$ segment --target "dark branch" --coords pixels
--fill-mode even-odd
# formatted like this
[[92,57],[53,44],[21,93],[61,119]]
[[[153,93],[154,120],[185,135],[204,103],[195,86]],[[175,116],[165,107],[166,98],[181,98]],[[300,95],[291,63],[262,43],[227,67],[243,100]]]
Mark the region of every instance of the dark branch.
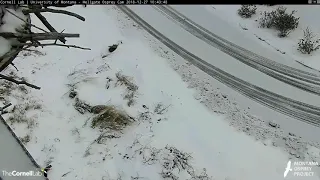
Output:
[[[36,12],[34,13],[38,18],[47,28],[50,32],[54,32],[57,33],[57,32],[51,25],[44,16],[41,15],[40,12]],[[66,39],[62,37],[59,37],[61,38],[57,38],[64,44],[66,43]]]
[[35,27],[35,28],[40,30],[44,32],[48,32],[47,31],[39,27],[32,24],[21,18],[7,9],[5,10],[10,13],[12,15],[24,22],[30,26]]
[[0,110],[1,114],[5,114],[4,110],[12,105],[12,103],[10,103],[2,107],[0,107]]
[[25,9],[21,11],[25,14],[38,12],[37,13],[45,12],[56,13],[63,14],[75,17],[83,21],[85,21],[85,18],[75,13],[64,10],[61,10],[46,8],[42,9]]
[[5,56],[0,57],[0,72],[4,70],[7,66],[11,64],[12,62],[16,57],[22,49],[21,45],[20,47],[11,49],[9,52],[4,55]]
[[20,38],[18,39],[22,41],[29,40],[54,40],[58,38],[62,38],[66,37],[71,38],[76,38],[81,36],[78,34],[60,33],[56,32],[46,33],[39,33],[25,34],[6,32],[0,32],[0,36],[7,39],[12,38]]
[[22,46],[32,46],[32,45],[36,47],[39,46],[43,47],[46,46],[60,46],[70,48],[74,48],[86,50],[91,50],[90,48],[86,48],[74,45],[57,44],[55,43],[39,44],[39,45],[31,43],[22,43],[17,45]]
[[0,79],[2,79],[12,82],[16,84],[22,84],[35,89],[39,89],[37,90],[41,89],[41,88],[35,85],[29,83],[25,81],[20,81],[16,80],[11,77],[10,77],[0,74]]
[[[58,39],[56,39],[54,43],[56,44]],[[63,32],[65,29],[60,32],[63,33]]]
[[11,63],[12,66],[18,71],[19,71],[17,67],[16,67],[14,63]]
[[52,44],[48,43],[50,44],[42,44],[39,46],[60,46],[70,48],[75,48],[85,50],[92,50],[90,48],[80,47],[81,46],[71,45],[60,44],[50,43]]
[[10,103],[2,107],[0,107],[0,109],[1,111],[11,106],[13,104],[11,103]]

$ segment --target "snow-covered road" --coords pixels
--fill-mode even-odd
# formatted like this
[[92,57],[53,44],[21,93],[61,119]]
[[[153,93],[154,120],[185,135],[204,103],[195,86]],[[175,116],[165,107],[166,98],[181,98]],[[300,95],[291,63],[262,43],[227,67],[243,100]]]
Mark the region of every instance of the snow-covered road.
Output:
[[[188,10],[186,14],[191,14],[190,18],[191,17],[200,17],[193,21],[175,9],[169,6],[152,6],[160,12],[166,16],[188,32],[202,40],[211,46],[216,48],[247,65],[264,73],[276,79],[285,83],[306,91],[319,95],[319,89],[318,85],[320,85],[319,72],[317,71],[312,73],[288,66],[278,62],[264,57],[249,50],[245,49],[240,46],[229,41],[211,32],[215,30],[215,26],[212,26],[212,23],[201,23],[203,24],[209,26],[210,31],[204,28],[197,23],[198,21],[203,22],[204,17],[214,16],[208,13],[201,16],[199,16],[199,13],[194,13],[194,8]],[[245,38],[242,41],[250,44],[252,47],[250,40],[248,43]],[[207,12],[200,9],[195,12]],[[297,65],[296,62],[291,60],[292,64]],[[305,66],[298,64],[301,69],[302,66],[305,70]],[[215,23],[224,25],[215,21],[214,21]],[[230,29],[230,27],[225,27],[225,29]],[[243,43],[237,43],[241,45],[245,43]],[[231,32],[230,32],[230,34],[236,34]],[[182,8],[184,10],[188,8]],[[178,6],[178,8],[182,6]]]
[[[229,56],[215,48],[210,46],[204,42],[186,31],[172,21],[156,10],[151,6],[141,8],[141,6],[130,6],[129,8],[136,14],[144,20],[146,24],[153,28],[163,36],[160,39],[167,37],[172,46],[180,46],[177,50],[181,52],[183,48],[185,50],[183,51],[193,53],[188,57],[183,57],[190,60],[191,56],[195,57],[204,63],[206,67],[210,67],[224,73],[230,79],[221,80],[221,76],[219,81],[228,84],[227,81],[229,82],[229,86],[235,85],[237,83],[242,82],[234,88],[236,88],[243,93],[242,94],[282,113],[313,124],[318,126],[319,122],[319,98],[318,96],[294,87],[288,84],[275,79],[255,69],[248,66]],[[310,71],[297,63],[296,66],[306,71]],[[208,73],[216,70],[201,69]],[[211,75],[214,77],[219,78],[216,73]],[[245,83],[247,87],[238,88]],[[205,9],[199,9],[198,12],[205,11]],[[184,5],[179,8],[183,9]],[[166,27],[162,25],[166,23]],[[206,18],[210,20],[212,18]]]

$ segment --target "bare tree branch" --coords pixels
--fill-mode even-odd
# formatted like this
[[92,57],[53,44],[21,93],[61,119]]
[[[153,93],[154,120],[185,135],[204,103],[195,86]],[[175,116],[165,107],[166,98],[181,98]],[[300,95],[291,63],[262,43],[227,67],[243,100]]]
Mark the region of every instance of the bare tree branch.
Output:
[[3,110],[11,106],[13,104],[11,103],[8,104],[0,108],[2,110]]
[[[59,38],[57,38],[54,43],[56,44],[58,39]],[[60,32],[60,33],[64,33],[63,32],[65,29]]]
[[0,74],[0,79],[2,79],[12,82],[16,84],[22,84],[35,89],[39,89],[37,90],[41,89],[41,88],[35,85],[29,83],[25,81],[20,81],[16,80],[11,77],[10,77]]
[[12,38],[18,38],[23,41],[26,40],[55,40],[55,39],[63,37],[74,38],[80,37],[80,35],[79,34],[61,33],[56,32],[46,33],[39,33],[25,34],[6,32],[0,32],[0,36],[7,39]]
[[44,32],[49,32],[41,28],[30,23],[16,15],[7,9],[4,9],[12,15],[16,17],[27,24],[33,27],[35,27],[35,28],[40,30]]
[[11,63],[12,66],[18,71],[19,71],[17,67],[16,67],[14,63]]
[[1,115],[6,113],[4,111],[4,110],[12,105],[12,103],[10,103],[2,107],[0,107],[0,109]]
[[[42,12],[47,12],[64,14],[75,17],[81,20],[86,21],[83,17],[77,14],[68,11],[52,9],[46,7],[44,8],[40,5],[33,5],[31,6],[24,6],[25,8],[29,8],[29,10],[23,10],[23,13],[31,13],[33,12],[50,32],[37,26],[33,25],[29,19],[25,20],[24,18],[18,16],[11,10],[6,9],[6,11],[17,18],[26,23],[27,27],[23,30],[22,29],[16,33],[4,32],[0,32],[0,36],[8,39],[12,38],[16,38],[19,42],[13,43],[11,50],[2,56],[0,58],[0,72],[4,70],[7,66],[12,65],[17,69],[12,62],[17,56],[21,50],[31,48],[29,47],[60,46],[71,48],[76,48],[86,50],[91,50],[90,48],[86,48],[74,45],[64,45],[68,36],[72,38],[81,36],[78,34],[72,34],[62,33],[58,33],[41,13]],[[36,86],[23,81],[18,81],[5,76],[1,74],[0,79],[9,79],[13,82],[17,82],[19,84],[24,84],[37,89],[41,89]],[[35,33],[31,32],[31,27],[38,29],[45,33]],[[42,44],[39,42],[43,40],[54,40],[54,43]],[[57,44],[57,40],[61,41],[64,44]]]
[[40,46],[42,47],[47,46],[60,46],[70,48],[74,48],[86,50],[91,50],[90,48],[86,48],[74,45],[70,45],[60,44],[52,43],[42,44],[36,45],[32,43],[19,43],[21,44],[16,44],[20,46],[30,45],[34,45],[35,47]]
[[21,45],[20,47],[11,49],[9,52],[4,55],[5,56],[0,57],[0,72],[4,70],[7,66],[11,64],[12,62],[16,57],[22,49]]
[[[44,16],[41,15],[40,12],[36,12],[34,13],[38,18],[47,28],[50,32],[53,32],[57,33],[57,32],[51,25]],[[64,44],[66,43],[66,39],[62,37],[59,37],[61,38],[57,38]]]
[[80,47],[81,46],[72,45],[58,44],[50,43],[52,44],[41,44],[41,46],[60,46],[70,48],[74,48],[86,50],[92,50],[90,48]]
[[48,8],[43,8],[45,9],[25,9],[21,11],[25,14],[38,12],[38,13],[42,12],[46,12],[55,13],[63,14],[75,17],[83,21],[85,21],[85,18],[75,13],[64,10],[60,10]]

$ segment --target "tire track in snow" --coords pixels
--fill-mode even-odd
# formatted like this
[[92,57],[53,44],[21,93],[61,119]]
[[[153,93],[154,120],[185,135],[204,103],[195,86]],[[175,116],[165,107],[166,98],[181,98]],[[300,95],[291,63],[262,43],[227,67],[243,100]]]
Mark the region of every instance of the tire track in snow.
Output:
[[[308,92],[318,95],[320,95],[320,88],[306,83],[300,82],[303,81],[316,85],[320,85],[320,80],[315,74],[309,75],[304,74],[309,72],[304,71],[300,72],[302,70],[296,71],[299,69],[293,70],[294,68],[287,66],[289,68],[278,67],[278,65],[271,64],[264,60],[260,60],[261,58],[266,59],[266,58],[257,55],[234,44],[216,35],[205,29],[181,14],[175,10],[168,6],[153,6],[156,10],[163,14],[170,19],[190,33],[212,46],[237,59],[243,63],[268,75],[278,80]],[[299,81],[289,78],[280,74],[284,74],[290,77],[295,78],[301,80]],[[275,62],[271,60],[267,61]],[[277,73],[273,72],[276,71]]]
[[314,106],[290,99],[268,91],[247,82],[229,74],[217,68],[184,49],[167,38],[152,27],[143,20],[126,6],[119,6],[118,8],[126,14],[133,20],[142,27],[153,36],[176,53],[185,59],[191,62],[200,69],[219,81],[237,91],[245,96],[254,100],[268,107],[286,115],[318,127],[320,126],[320,108]]
[[[318,82],[320,82],[320,75],[318,74],[319,75],[309,72],[308,72],[298,69],[285,65],[259,55],[242,47],[235,44],[219,36],[204,28],[198,24],[186,17],[182,14],[173,8],[169,6],[164,6],[168,9],[175,13],[181,17],[183,17],[187,23],[196,27],[200,30],[210,35],[215,38],[216,38],[229,45],[240,50],[249,54],[254,57],[260,58],[260,62],[266,64],[264,65],[268,65],[272,66],[269,68],[280,68],[282,69],[278,69],[280,73],[287,72],[295,73],[303,76],[308,77]],[[320,72],[320,71],[313,69],[316,73]]]

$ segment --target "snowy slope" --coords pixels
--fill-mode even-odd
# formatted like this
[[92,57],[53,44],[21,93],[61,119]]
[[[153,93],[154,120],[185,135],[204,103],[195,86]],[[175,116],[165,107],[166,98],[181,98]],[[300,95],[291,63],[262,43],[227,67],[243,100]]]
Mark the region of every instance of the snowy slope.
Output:
[[[257,13],[248,19],[244,19],[237,15],[237,11],[240,7],[240,5],[233,5],[229,6],[219,5],[213,6],[206,6],[207,10],[215,17],[220,17],[223,21],[227,22],[235,28],[232,29],[242,31],[245,36],[249,41],[253,40],[260,44],[267,49],[272,50],[280,55],[285,59],[289,59],[298,61],[308,66],[320,70],[319,56],[320,58],[320,51],[316,51],[310,55],[305,55],[300,53],[297,49],[299,39],[303,37],[303,30],[305,30],[308,26],[316,36],[318,38],[320,38],[320,26],[318,22],[318,15],[320,11],[320,6],[314,5],[307,5],[303,6],[293,5],[285,5],[287,12],[291,12],[292,10],[296,10],[295,16],[300,17],[299,24],[298,28],[291,32],[288,37],[284,38],[279,38],[276,31],[268,29],[260,28],[258,22],[261,12],[274,10],[279,6],[263,6],[261,5],[257,6]],[[261,38],[266,41],[259,40],[258,38]],[[244,27],[248,30],[243,30]],[[285,54],[280,53],[285,51]],[[264,54],[262,51],[259,53]]]
[[[21,123],[16,122],[12,124],[17,134],[22,137],[29,134],[32,140],[25,145],[40,164],[52,163],[53,169],[49,174],[49,179],[63,179],[67,180],[82,179],[106,180],[113,179],[142,179],[159,180],[166,176],[176,176],[180,179],[200,179],[201,174],[219,180],[271,180],[283,180],[283,172],[288,160],[289,156],[285,151],[268,144],[268,140],[263,142],[236,130],[225,121],[226,115],[218,114],[210,111],[193,97],[195,90],[190,88],[170,66],[165,58],[161,57],[148,46],[148,42],[138,28],[132,28],[135,24],[127,24],[128,28],[120,28],[127,18],[124,14],[118,13],[114,6],[99,6],[85,7],[77,6],[67,8],[82,15],[87,19],[85,23],[75,21],[71,18],[52,16],[48,15],[48,20],[59,30],[66,29],[65,32],[79,32],[82,38],[69,40],[68,44],[76,44],[82,46],[90,47],[93,51],[85,51],[74,49],[66,49],[55,47],[48,47],[37,52],[23,52],[16,61],[16,66],[21,70],[15,73],[40,86],[41,90],[25,89],[17,87],[11,93],[9,99],[20,111],[15,111],[4,116],[9,122],[9,117],[16,113],[27,119]],[[70,85],[75,88],[79,99],[91,105],[112,105],[126,112],[135,120],[132,125],[119,132],[111,132],[105,142],[99,144],[96,140],[101,134],[100,130],[90,128],[90,118],[94,115],[88,112],[81,115],[74,107],[75,100],[69,97]],[[124,85],[116,85],[116,76],[118,72],[130,77],[131,81],[138,86],[137,94],[134,98],[135,104],[129,107],[124,97],[127,91]],[[179,163],[185,165],[176,167],[172,164],[174,160],[182,158],[177,156],[177,150],[190,153],[193,158],[189,160],[189,166],[183,161]],[[320,155],[319,149],[308,146],[306,157],[312,157],[315,161]],[[119,43],[118,48],[112,53],[108,53],[108,45]],[[303,179],[289,174],[288,179]],[[159,103],[162,110],[156,110]],[[315,176],[308,179],[320,179]],[[14,70],[7,69],[7,74]],[[172,57],[171,52],[165,51]]]

